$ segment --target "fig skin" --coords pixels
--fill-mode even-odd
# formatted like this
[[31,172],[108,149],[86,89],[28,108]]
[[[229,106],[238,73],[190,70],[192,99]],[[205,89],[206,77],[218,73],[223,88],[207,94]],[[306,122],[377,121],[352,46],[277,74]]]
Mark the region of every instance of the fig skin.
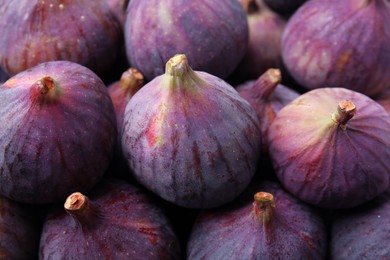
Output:
[[106,1],[108,5],[112,10],[123,27],[124,27],[124,25],[126,17],[126,11],[128,4],[131,1],[129,0],[106,0]]
[[166,200],[176,205],[189,208],[205,208],[216,207],[229,202],[245,189],[256,171],[256,164],[260,154],[261,138],[258,119],[255,112],[233,87],[221,79],[205,72],[193,71],[184,55],[176,55],[167,62],[166,73],[149,82],[138,91],[129,102],[125,111],[124,128],[122,138],[122,147],[129,166],[134,173],[135,178],[143,185]]
[[384,107],[387,112],[390,113],[390,88],[387,88],[386,90],[382,92],[378,95],[374,97],[374,100]]
[[[323,88],[306,92],[281,109],[270,126],[268,133],[269,151],[277,177],[287,190],[305,202],[321,207],[334,209],[343,208],[349,208],[363,204],[386,190],[389,185],[390,162],[386,159],[390,157],[390,116],[378,103],[365,95],[345,88]],[[346,107],[342,110],[343,104],[355,105],[354,109],[350,110]]]
[[19,1],[3,1],[0,7],[1,18],[0,29],[2,36],[0,40],[0,63],[11,76],[44,62],[58,60],[69,60],[84,65],[100,75],[112,66],[117,56],[117,51],[123,43],[123,30],[114,13],[101,1],[92,1],[86,0],[74,1],[52,0],[41,1],[37,0],[21,0]]
[[128,7],[124,33],[127,56],[130,64],[140,70],[148,81],[164,73],[166,61],[178,53],[184,53],[195,70],[204,71],[224,79],[230,75],[242,59],[246,51],[248,43],[248,25],[245,12],[238,1],[226,0],[201,0],[188,2],[184,0],[153,0],[148,1],[140,0],[131,0]]
[[117,135],[115,112],[106,87],[99,77],[89,69],[79,64],[67,61],[54,61],[44,63],[17,74],[0,86],[0,123],[2,127],[0,133],[0,194],[16,201],[38,204],[57,202],[62,200],[73,191],[86,191],[92,188],[102,177],[112,158]]
[[387,1],[379,0],[348,0],[342,1],[331,0],[327,1],[308,1],[300,7],[289,20],[285,28],[282,38],[282,58],[289,72],[298,83],[308,90],[325,87],[341,87],[350,89],[373,97],[389,86],[390,76],[390,24],[388,20],[390,13],[390,6]]
[[30,215],[34,212],[28,205],[22,204],[8,199],[0,195],[0,259],[36,259],[38,255],[38,245],[40,234],[37,221]]
[[[118,179],[105,179],[87,195],[74,193],[69,196],[64,205],[64,209],[51,212],[47,217],[44,223],[40,243],[39,259],[138,259],[142,258],[149,259],[180,259],[181,253],[180,244],[169,220],[163,208],[159,206],[159,200],[140,187]],[[82,202],[82,198],[87,201]]]
[[329,253],[330,259],[390,259],[390,249],[388,245],[390,238],[390,229],[389,225],[390,215],[390,190],[387,191],[365,204],[353,209],[335,212],[332,223],[330,235],[330,246]]
[[[233,202],[220,208],[201,211],[192,228],[187,248],[187,259],[310,259],[326,259],[327,237],[325,224],[318,211],[283,190],[279,184],[275,182],[263,181],[265,182],[253,182],[243,194]],[[258,206],[254,200],[254,194],[264,201],[262,206]],[[270,198],[262,195],[273,195],[273,206]],[[261,194],[257,192],[264,192],[270,194]]]

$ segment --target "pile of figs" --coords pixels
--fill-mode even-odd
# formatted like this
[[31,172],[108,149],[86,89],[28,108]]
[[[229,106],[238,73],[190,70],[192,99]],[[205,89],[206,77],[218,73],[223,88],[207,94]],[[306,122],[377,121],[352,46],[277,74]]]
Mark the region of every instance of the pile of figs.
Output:
[[75,1],[53,0],[0,0],[0,259],[376,259],[390,258],[390,43],[390,2],[386,0],[201,0],[85,0]]

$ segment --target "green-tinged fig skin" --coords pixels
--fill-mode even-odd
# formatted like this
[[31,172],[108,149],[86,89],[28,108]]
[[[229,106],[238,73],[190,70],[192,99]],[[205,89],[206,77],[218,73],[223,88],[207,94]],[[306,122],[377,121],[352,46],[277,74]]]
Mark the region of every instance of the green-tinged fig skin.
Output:
[[[305,202],[321,207],[336,209],[341,208],[350,208],[368,201],[386,190],[389,185],[390,159],[390,117],[383,107],[365,95],[348,89],[340,88],[323,88],[306,92],[280,110],[270,127],[268,132],[269,150],[277,176],[285,188]],[[338,103],[344,100],[350,100],[356,105],[356,113],[346,124],[345,129],[332,118],[332,114],[337,112]]]
[[34,217],[31,216],[30,208],[26,207],[26,205],[10,200],[0,195],[0,259],[36,259],[38,252],[38,245],[40,234],[40,230],[37,225],[36,221],[33,221]]
[[200,0],[196,1],[174,0],[151,0],[147,1],[141,0],[131,0],[128,7],[124,33],[127,56],[130,64],[140,70],[148,81],[164,73],[166,61],[178,53],[184,53],[187,57],[194,70],[204,71],[224,79],[231,74],[243,57],[246,51],[248,43],[248,26],[245,12],[237,0]]
[[363,205],[349,210],[335,212],[335,215],[331,225],[329,255],[329,259],[386,259],[390,258],[390,249],[388,245],[390,238],[390,190],[387,190],[386,192]]
[[390,24],[388,20],[390,13],[390,6],[388,1],[378,0],[347,0],[343,1],[331,0],[329,1],[306,1],[289,20],[285,28],[282,38],[282,58],[287,68],[295,80],[308,90],[325,87],[345,87],[372,97],[378,94],[389,86],[390,76]]
[[129,102],[126,108],[122,145],[125,157],[137,180],[145,186],[166,200],[180,206],[191,208],[206,208],[219,206],[235,198],[248,185],[256,170],[256,163],[260,155],[261,137],[258,120],[254,111],[232,86],[219,78],[205,72],[195,71],[196,76],[201,78],[202,83],[189,86],[182,85],[173,87],[164,82],[170,76],[163,74],[141,88]]
[[76,62],[89,68],[100,75],[112,66],[117,55],[117,51],[123,43],[123,34],[121,25],[112,11],[101,1],[92,1],[86,0],[74,1],[52,0],[41,1],[37,0],[21,0],[19,1],[4,1],[0,6],[1,19],[0,28],[2,35],[0,39],[0,63],[9,74],[13,75],[46,61],[65,60]]
[[[17,201],[29,203],[48,203],[61,201],[73,191],[86,191],[93,187],[102,177],[112,158],[117,135],[115,112],[105,85],[97,75],[84,66],[68,61],[54,61],[44,63],[17,74],[0,86],[0,122],[2,126],[0,130],[0,194]],[[37,82],[48,77],[54,80],[54,86],[44,95],[38,91]]]
[[118,179],[105,179],[88,194],[89,202],[94,208],[96,214],[86,219],[86,223],[78,220],[64,210],[53,211],[47,217],[44,223],[40,243],[39,259],[159,259],[180,259],[181,255],[180,244],[165,211],[158,204],[159,200],[140,187]]
[[[196,259],[326,259],[327,241],[327,236],[325,224],[318,211],[288,193],[276,182],[263,181],[263,182],[253,182],[241,196],[231,203],[220,208],[201,211],[192,228],[187,247],[187,259],[191,260]],[[264,223],[256,217],[253,210],[254,194],[260,191],[268,192],[273,195],[275,203],[269,222]]]

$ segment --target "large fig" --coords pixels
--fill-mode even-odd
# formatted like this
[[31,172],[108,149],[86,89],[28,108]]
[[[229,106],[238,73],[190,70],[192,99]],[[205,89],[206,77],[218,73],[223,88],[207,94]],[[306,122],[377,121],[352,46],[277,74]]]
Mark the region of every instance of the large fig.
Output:
[[52,0],[20,0],[16,1],[3,1],[0,5],[0,30],[1,34],[0,41],[0,63],[9,74],[13,75],[43,62],[57,60],[69,60],[86,66],[99,74],[110,68],[115,60],[117,53],[123,41],[123,33],[120,24],[115,15],[106,5],[103,1],[80,0],[76,1]]
[[38,253],[38,248],[40,232],[37,221],[35,221],[33,215],[31,217],[32,209],[25,205],[8,199],[0,195],[0,259],[37,259]]
[[336,212],[332,223],[330,235],[330,259],[390,259],[390,248],[388,242],[390,239],[390,189],[384,193],[365,204],[352,209]]
[[73,191],[85,191],[93,187],[101,178],[108,166],[113,155],[117,132],[114,108],[105,85],[95,73],[83,66],[69,61],[51,61],[19,73],[8,80],[0,87],[0,123],[1,127],[0,136],[0,194],[7,197],[18,201],[32,203],[48,203],[62,200]]
[[390,127],[390,116],[383,107],[373,100],[365,95],[345,88],[321,88],[304,93],[281,109],[275,118],[268,131],[269,151],[278,177],[285,188],[304,201],[321,207],[332,208],[347,208],[356,206],[373,198],[386,190],[390,182]]
[[126,108],[125,113],[122,141],[123,151],[136,179],[146,187],[163,198],[177,205],[192,208],[205,208],[219,206],[235,198],[250,182],[256,170],[256,163],[259,157],[261,141],[258,119],[253,109],[238,93],[233,87],[219,78],[205,72],[193,71],[189,65],[185,55],[176,55],[166,63],[166,73],[156,78],[141,88],[130,100]]
[[158,199],[139,187],[119,180],[105,179],[87,195],[78,192],[73,193],[65,200],[64,210],[51,212],[44,223],[40,243],[39,259],[170,259],[180,259],[181,255],[180,243],[165,212],[157,203]]
[[282,36],[282,57],[288,70],[299,84],[309,90],[322,87],[343,87],[372,96],[376,95],[389,86],[390,74],[390,3],[386,0],[322,0],[318,1],[307,1],[289,20]]
[[316,210],[286,192],[275,182],[265,182],[259,183],[253,182],[247,190],[236,201],[221,208],[201,211],[193,226],[187,248],[187,260],[198,259],[326,259],[327,237],[324,221]]
[[163,74],[166,61],[177,53],[182,53],[186,54],[192,66],[196,70],[204,71],[221,78],[225,78],[232,73],[245,54],[248,43],[248,25],[245,12],[237,0],[199,0],[195,1],[177,0],[131,0],[128,7],[124,33],[127,55],[130,64],[140,70],[148,81],[155,77]]

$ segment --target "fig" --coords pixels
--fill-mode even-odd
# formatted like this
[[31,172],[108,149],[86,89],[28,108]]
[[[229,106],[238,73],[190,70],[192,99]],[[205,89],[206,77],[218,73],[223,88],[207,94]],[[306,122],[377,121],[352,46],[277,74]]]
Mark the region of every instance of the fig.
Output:
[[267,7],[262,0],[239,0],[247,14],[249,33],[249,39],[248,48],[243,59],[236,69],[235,73],[240,75],[241,78],[248,79],[257,79],[261,74],[265,73],[268,68],[283,68],[280,45],[282,33],[286,23],[286,20]]
[[123,30],[113,11],[102,1],[94,1],[86,0],[74,1],[52,0],[47,1],[33,0],[22,0],[18,1],[3,1],[0,7],[1,18],[0,27],[2,34],[0,41],[0,64],[11,76],[44,62],[58,60],[66,60],[76,62],[89,68],[100,75],[111,67],[117,56],[117,51],[123,43]]
[[129,101],[125,111],[122,138],[122,147],[129,166],[137,180],[147,188],[166,200],[176,205],[191,208],[207,208],[220,206],[233,199],[242,192],[251,180],[256,170],[256,162],[260,156],[261,136],[259,128],[259,121],[253,108],[238,93],[233,87],[221,79],[208,73],[192,70],[185,54],[179,54],[171,58],[166,64],[166,72],[152,80],[140,89]]
[[332,222],[330,236],[330,247],[329,251],[330,259],[386,259],[390,258],[390,250],[388,243],[390,236],[390,229],[389,225],[390,215],[390,190],[387,191],[365,204],[355,208],[336,212]]
[[0,123],[2,127],[0,134],[0,194],[16,201],[30,203],[51,203],[63,200],[73,191],[86,191],[93,187],[102,177],[110,162],[113,155],[117,134],[115,113],[114,108],[106,87],[99,77],[91,70],[79,64],[68,61],[52,61],[43,63],[15,75],[0,86]]
[[271,124],[277,114],[282,108],[300,95],[298,92],[281,84],[282,80],[282,77],[280,69],[276,69],[270,68],[255,80],[249,80],[235,87],[236,89],[241,96],[253,107],[256,112],[259,119],[262,137],[262,151],[264,155],[268,155],[268,146],[267,141],[269,124]]
[[118,179],[105,179],[87,195],[79,192],[72,193],[65,201],[64,209],[51,212],[45,220],[40,241],[39,259],[46,259],[156,259],[180,259],[181,251],[180,245],[169,219],[163,209],[159,206],[157,198],[148,193],[142,188]]
[[319,211],[294,197],[284,190],[277,182],[264,181],[262,182],[253,182],[241,196],[231,203],[219,208],[214,209],[202,210],[195,221],[188,243],[187,252],[187,259],[308,259],[326,259],[327,241],[326,227]]
[[128,6],[126,17],[124,33],[127,56],[130,64],[140,70],[148,81],[164,73],[165,62],[176,54],[181,53],[185,54],[195,70],[204,71],[224,79],[233,72],[245,54],[248,43],[248,25],[245,12],[237,0],[233,1],[229,0],[199,0],[195,2],[190,2],[183,0],[153,0],[148,1],[140,0],[131,0]]
[[0,259],[36,259],[38,255],[38,244],[40,233],[40,231],[34,218],[31,217],[32,209],[25,205],[8,199],[0,195]]
[[268,129],[268,135],[269,153],[278,178],[285,188],[294,195],[306,202],[317,206],[332,209],[349,208],[363,204],[386,190],[389,185],[390,161],[386,159],[390,157],[390,116],[382,106],[364,94],[345,88],[320,88],[304,93],[281,109]]
[[390,24],[388,20],[390,13],[390,5],[388,1],[380,0],[348,0],[342,1],[331,0],[327,1],[307,1],[297,10],[289,20],[283,33],[281,42],[282,50],[282,58],[288,70],[296,81],[308,90],[324,87],[338,87],[350,89],[372,97],[378,94],[389,86],[390,76]]
[[307,0],[264,0],[264,3],[271,9],[275,12],[283,16],[284,17],[288,18],[297,11],[299,7],[303,5]]
[[120,22],[122,26],[124,25],[126,16],[126,12],[127,6],[130,1],[131,0],[106,0],[110,9],[113,11],[117,18]]

